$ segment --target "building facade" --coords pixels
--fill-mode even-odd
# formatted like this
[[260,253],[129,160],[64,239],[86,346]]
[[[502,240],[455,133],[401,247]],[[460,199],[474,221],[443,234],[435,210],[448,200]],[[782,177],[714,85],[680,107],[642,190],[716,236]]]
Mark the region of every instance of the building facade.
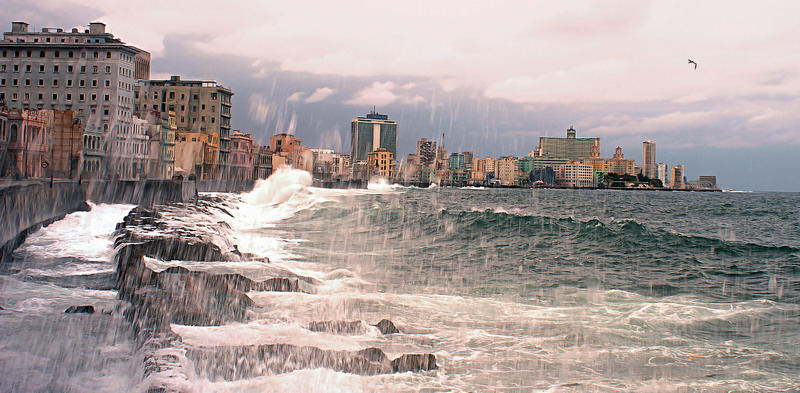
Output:
[[673,188],[680,189],[685,188],[686,184],[685,183],[685,168],[683,164],[672,166],[671,171],[671,181],[670,186]]
[[[105,24],[97,22],[91,23],[86,30],[73,29],[67,32],[59,28],[44,28],[39,32],[29,31],[29,25],[24,22],[13,22],[11,32],[5,32],[0,45],[0,102],[12,109],[42,109],[71,110],[85,127],[92,130],[92,138],[100,137],[99,145],[107,145],[106,139],[111,135],[131,134],[133,125],[134,86],[137,78],[149,78],[150,53],[124,43],[105,30]],[[100,155],[95,155],[86,164],[100,171],[105,165],[94,161]]]
[[368,160],[369,153],[380,148],[392,153],[392,158],[397,157],[397,138],[398,122],[389,119],[387,115],[377,113],[374,110],[363,117],[354,118],[351,123],[351,160],[354,162]]
[[422,138],[417,143],[417,151],[416,155],[418,161],[415,163],[418,165],[432,165],[435,163],[437,151],[437,145],[435,141],[429,140]]
[[391,179],[394,177],[394,169],[395,169],[393,153],[383,148],[378,148],[378,149],[369,153],[368,157],[367,166],[370,177],[375,176]]
[[516,185],[519,176],[518,163],[518,159],[515,157],[508,156],[510,157],[502,157],[496,161],[496,178],[499,179],[501,185]]
[[547,137],[539,137],[539,146],[534,152],[535,157],[548,158],[558,158],[572,160],[577,160],[582,158],[599,157],[599,151],[600,143],[599,138],[577,138],[575,129],[571,126],[567,131],[567,138]]
[[230,179],[239,180],[247,181],[251,180],[254,172],[254,142],[251,135],[234,129],[231,135],[231,149],[230,172]]
[[656,158],[656,142],[649,140],[642,142],[643,148],[643,165],[642,167],[643,175],[651,179],[657,178],[656,165],[657,165]]
[[555,176],[557,182],[564,186],[575,188],[590,188],[596,185],[596,180],[594,168],[590,165],[583,164],[578,161],[572,161],[554,168]]
[[135,113],[140,116],[144,113],[155,111],[163,113],[174,112],[177,131],[183,133],[193,133],[216,134],[219,139],[217,165],[209,171],[208,178],[220,179],[226,177],[230,162],[231,144],[231,127],[232,91],[214,81],[200,80],[183,80],[178,76],[171,76],[170,80],[146,80],[138,81],[135,87]]

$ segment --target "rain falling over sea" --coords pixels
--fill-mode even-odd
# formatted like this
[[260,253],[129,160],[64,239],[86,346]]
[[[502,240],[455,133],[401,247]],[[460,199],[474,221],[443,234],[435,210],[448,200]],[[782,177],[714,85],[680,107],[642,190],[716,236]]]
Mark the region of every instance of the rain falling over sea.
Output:
[[[345,391],[427,391],[574,392],[661,391],[665,392],[794,391],[800,384],[800,195],[783,193],[696,193],[583,190],[418,188],[376,184],[361,190],[315,189],[307,172],[283,169],[245,194],[201,193],[197,202],[141,208],[130,205],[91,205],[91,211],[75,212],[29,236],[0,274],[0,391],[99,392],[140,391],[161,387],[166,391],[222,392]],[[64,312],[71,306],[91,305],[95,312]]]

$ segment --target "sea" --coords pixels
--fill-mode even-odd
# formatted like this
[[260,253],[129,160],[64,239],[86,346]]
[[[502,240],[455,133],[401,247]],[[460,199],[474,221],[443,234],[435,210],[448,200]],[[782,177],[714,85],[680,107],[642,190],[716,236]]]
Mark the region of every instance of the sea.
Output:
[[[225,250],[233,247],[255,258],[234,262],[148,261],[154,267],[183,266],[191,270],[241,274],[259,280],[275,267],[315,279],[309,292],[248,292],[255,303],[244,320],[213,326],[170,325],[186,347],[214,347],[282,343],[348,352],[376,346],[392,358],[405,353],[433,353],[438,370],[370,375],[360,375],[323,368],[223,379],[185,357],[179,359],[191,373],[181,381],[184,391],[203,392],[800,392],[800,193],[729,192],[709,193],[588,190],[409,187],[376,182],[365,189],[341,190],[314,188],[307,172],[283,168],[246,194],[201,193],[199,199],[225,209],[190,210],[187,205],[164,206],[165,216],[188,231],[200,233]],[[91,204],[91,211],[75,212],[29,236],[0,273],[0,392],[145,392],[141,353],[114,286],[114,230],[134,205]],[[372,328],[351,335],[308,331],[310,321],[359,320],[371,324],[389,318],[401,332],[387,336]],[[68,306],[93,304],[96,314],[65,314]]]

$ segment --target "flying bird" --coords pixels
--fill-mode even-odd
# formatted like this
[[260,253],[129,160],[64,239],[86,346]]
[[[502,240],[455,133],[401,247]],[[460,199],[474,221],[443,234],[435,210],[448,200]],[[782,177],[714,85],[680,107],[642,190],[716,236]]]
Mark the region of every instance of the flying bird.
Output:
[[694,66],[694,70],[698,69],[697,68],[697,63],[691,59],[688,59],[688,64],[693,64]]

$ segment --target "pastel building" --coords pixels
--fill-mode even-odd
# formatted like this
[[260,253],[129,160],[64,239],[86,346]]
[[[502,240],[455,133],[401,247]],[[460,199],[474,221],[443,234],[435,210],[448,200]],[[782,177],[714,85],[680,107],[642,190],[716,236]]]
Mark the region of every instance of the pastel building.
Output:
[[599,138],[577,138],[575,129],[571,126],[567,131],[566,138],[550,137],[539,137],[539,147],[534,152],[534,156],[546,158],[559,158],[571,160],[577,160],[582,158],[599,157],[599,151],[600,143]]
[[247,181],[252,179],[254,171],[254,165],[253,161],[254,155],[254,142],[251,135],[234,129],[231,135],[231,144],[230,179]]

